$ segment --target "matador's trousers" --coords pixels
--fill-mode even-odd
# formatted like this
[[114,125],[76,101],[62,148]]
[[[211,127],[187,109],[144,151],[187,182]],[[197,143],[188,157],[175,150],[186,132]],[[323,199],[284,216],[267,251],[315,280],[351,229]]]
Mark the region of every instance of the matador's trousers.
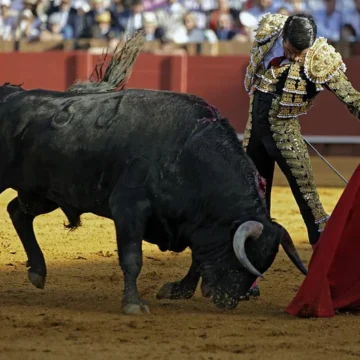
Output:
[[[274,141],[274,131],[269,120],[269,115],[274,97],[274,95],[256,91],[253,98],[252,107],[252,119],[250,129],[250,137],[245,148],[247,153],[253,161],[260,174],[266,181],[266,200],[269,212],[271,208],[271,191],[273,180],[275,161],[287,179],[304,221],[307,228],[310,244],[316,243],[320,236],[322,227],[320,227],[319,222],[324,222],[324,217],[328,217],[320,202],[313,179],[309,155],[300,133],[292,134],[292,138],[287,139],[288,143],[294,142],[297,137],[301,143],[300,150],[290,147],[292,152],[291,157],[296,159],[299,165],[294,166],[294,161],[292,162],[284,156],[284,150],[281,149],[281,140]],[[277,133],[275,139],[279,139],[279,133]],[[284,138],[288,132],[284,131]],[[315,207],[317,211],[313,211]]]

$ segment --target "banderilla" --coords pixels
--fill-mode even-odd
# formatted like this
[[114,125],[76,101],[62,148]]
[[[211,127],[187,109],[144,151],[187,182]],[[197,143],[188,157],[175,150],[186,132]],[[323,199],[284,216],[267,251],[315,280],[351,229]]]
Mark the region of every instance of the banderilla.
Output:
[[332,166],[317,150],[310,142],[303,137],[305,142],[313,149],[316,153],[331,169],[347,184],[348,184],[348,181]]

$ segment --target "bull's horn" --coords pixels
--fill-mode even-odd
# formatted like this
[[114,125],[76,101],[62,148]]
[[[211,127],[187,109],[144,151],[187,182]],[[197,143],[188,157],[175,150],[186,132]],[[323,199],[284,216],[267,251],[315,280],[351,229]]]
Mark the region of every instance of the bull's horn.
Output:
[[283,230],[283,234],[281,244],[285,252],[289,258],[298,269],[305,275],[307,275],[308,271],[307,269],[300,258],[300,257],[292,240],[290,235],[284,227]]
[[261,234],[263,230],[263,226],[260,222],[252,221],[247,221],[239,226],[235,233],[233,240],[233,246],[236,256],[240,262],[247,270],[253,274],[258,277],[264,277],[251,263],[247,257],[245,250],[245,243],[248,237],[252,237],[253,239],[257,239]]

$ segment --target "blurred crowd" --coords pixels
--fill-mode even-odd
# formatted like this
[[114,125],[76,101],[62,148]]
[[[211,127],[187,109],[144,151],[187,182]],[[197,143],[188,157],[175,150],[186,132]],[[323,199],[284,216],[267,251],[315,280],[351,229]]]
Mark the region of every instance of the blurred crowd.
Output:
[[318,36],[323,36],[332,41],[343,39],[349,41],[360,41],[360,0],[0,0],[0,38],[6,40],[60,40],[85,38],[106,39],[118,39],[131,34],[138,29],[144,29],[148,41],[157,40],[163,43],[170,42],[181,44],[191,43],[214,42],[221,40],[231,40],[243,42],[251,41],[259,19],[266,12],[289,14],[300,12],[312,13],[318,26]]

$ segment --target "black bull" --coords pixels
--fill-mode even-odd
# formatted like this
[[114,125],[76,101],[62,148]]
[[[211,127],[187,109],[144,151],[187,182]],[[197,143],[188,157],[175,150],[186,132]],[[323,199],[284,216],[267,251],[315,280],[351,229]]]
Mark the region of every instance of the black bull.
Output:
[[180,252],[189,247],[192,251],[192,266],[182,281],[164,285],[157,295],[161,298],[188,298],[192,296],[201,277],[207,293],[218,307],[233,309],[257,277],[272,265],[281,243],[292,261],[306,274],[306,270],[301,262],[286,230],[269,217],[258,182],[257,170],[244,152],[235,132],[226,119],[200,98],[191,95],[168,92],[135,89],[104,93],[76,93],[39,90],[24,91],[21,87],[5,85],[0,87],[0,192],[12,187],[19,195],[8,204],[8,211],[28,257],[29,279],[37,287],[44,288],[47,271],[44,258],[34,234],[33,223],[35,217],[60,208],[69,220],[68,228],[77,228],[81,214],[88,212],[111,219],[115,225],[120,265],[124,275],[123,311],[129,314],[149,311],[137,292],[137,278],[142,268],[142,239],[158,245],[160,249]]

